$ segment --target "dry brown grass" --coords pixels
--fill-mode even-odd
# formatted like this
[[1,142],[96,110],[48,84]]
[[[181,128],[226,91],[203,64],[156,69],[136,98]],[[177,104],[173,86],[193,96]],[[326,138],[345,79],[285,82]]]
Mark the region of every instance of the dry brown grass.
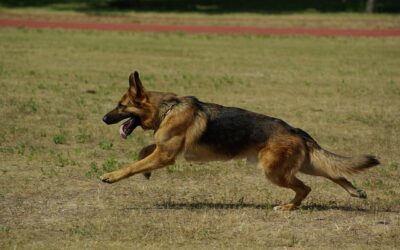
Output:
[[[399,140],[400,74],[400,48],[398,39],[310,38],[305,37],[289,38],[169,34],[123,33],[112,32],[0,29],[0,114],[0,249],[77,249],[92,248],[131,249],[182,248],[217,249],[312,248],[396,249],[400,243]],[[368,200],[352,199],[339,187],[323,179],[300,176],[313,190],[299,211],[291,212],[273,212],[271,206],[291,198],[291,192],[268,183],[256,167],[246,165],[241,161],[192,165],[179,161],[175,166],[155,172],[151,180],[136,176],[112,185],[103,184],[96,178],[100,173],[119,167],[124,163],[134,160],[140,147],[151,142],[151,133],[144,133],[138,128],[127,141],[119,140],[117,126],[106,126],[101,121],[101,116],[112,107],[126,88],[128,75],[134,68],[140,71],[145,85],[152,89],[174,91],[183,95],[196,95],[202,100],[237,106],[282,118],[293,125],[305,129],[325,147],[339,153],[350,155],[364,153],[376,154],[382,161],[383,165],[351,179],[368,192]]]

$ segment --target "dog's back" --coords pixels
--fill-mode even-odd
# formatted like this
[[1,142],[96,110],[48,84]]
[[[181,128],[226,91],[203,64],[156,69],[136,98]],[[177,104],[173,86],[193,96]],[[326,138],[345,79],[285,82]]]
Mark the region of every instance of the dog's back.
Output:
[[207,119],[207,125],[204,131],[200,137],[197,143],[201,145],[206,145],[212,148],[213,151],[227,156],[233,158],[245,151],[252,149],[258,150],[264,147],[268,142],[271,137],[278,136],[282,134],[290,134],[297,135],[305,139],[313,140],[309,135],[300,129],[294,128],[285,122],[276,118],[234,107],[226,107],[218,104],[202,102],[193,97],[189,97],[200,112],[205,112]]

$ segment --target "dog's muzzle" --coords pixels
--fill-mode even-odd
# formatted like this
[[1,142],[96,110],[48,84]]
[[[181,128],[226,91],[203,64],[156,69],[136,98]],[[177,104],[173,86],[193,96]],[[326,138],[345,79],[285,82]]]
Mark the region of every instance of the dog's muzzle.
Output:
[[104,122],[109,125],[117,123],[125,119],[132,117],[132,114],[130,113],[120,113],[115,109],[108,113],[102,118],[103,122]]

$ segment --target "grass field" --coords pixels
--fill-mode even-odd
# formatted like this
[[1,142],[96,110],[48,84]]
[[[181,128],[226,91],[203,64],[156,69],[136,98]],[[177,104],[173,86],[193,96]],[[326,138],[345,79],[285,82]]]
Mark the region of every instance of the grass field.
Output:
[[[229,36],[49,30],[0,29],[0,249],[152,249],[156,248],[209,249],[320,248],[394,249],[400,247],[400,141],[400,39],[394,39]],[[195,95],[202,100],[237,106],[284,119],[292,125],[306,130],[326,148],[347,155],[366,153],[378,155],[382,165],[351,179],[369,194],[368,200],[353,199],[339,187],[324,179],[299,176],[314,189],[300,210],[292,212],[274,212],[271,207],[292,197],[291,191],[279,188],[266,181],[260,170],[241,161],[196,165],[180,161],[175,165],[155,172],[150,181],[139,175],[112,185],[103,184],[96,177],[135,160],[139,149],[152,141],[152,133],[137,129],[126,141],[119,139],[118,126],[106,126],[101,120],[102,116],[113,107],[127,87],[127,77],[132,70],[139,70],[146,88],[175,92],[182,95]]]

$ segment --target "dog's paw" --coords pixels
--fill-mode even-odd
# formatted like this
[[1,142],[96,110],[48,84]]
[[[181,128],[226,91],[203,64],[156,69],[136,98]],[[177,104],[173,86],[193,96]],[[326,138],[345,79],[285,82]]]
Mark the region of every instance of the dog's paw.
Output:
[[367,194],[364,190],[358,189],[357,188],[358,198],[365,199],[367,198]]
[[349,194],[353,197],[359,198],[361,199],[365,199],[367,198],[367,194],[364,190],[360,189],[358,189]]
[[297,206],[293,205],[295,204],[289,203],[287,204],[281,205],[273,207],[273,210],[276,211],[287,211],[296,210],[297,208]]
[[100,180],[103,182],[108,183],[110,184],[115,182],[119,180],[119,179],[116,173],[110,172],[112,173],[103,174],[105,175],[100,176]]

